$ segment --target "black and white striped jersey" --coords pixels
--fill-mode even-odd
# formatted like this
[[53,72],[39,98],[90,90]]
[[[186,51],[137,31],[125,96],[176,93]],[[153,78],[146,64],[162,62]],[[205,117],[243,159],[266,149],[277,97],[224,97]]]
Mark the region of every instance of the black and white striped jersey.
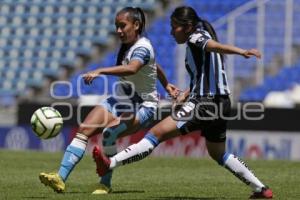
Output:
[[221,55],[218,53],[205,51],[206,44],[212,38],[208,32],[202,29],[198,29],[192,34],[191,34],[187,42],[186,55],[185,61],[186,67],[191,79],[190,84],[190,96],[196,96],[219,95],[229,95],[230,93],[229,87],[223,60],[221,59]]

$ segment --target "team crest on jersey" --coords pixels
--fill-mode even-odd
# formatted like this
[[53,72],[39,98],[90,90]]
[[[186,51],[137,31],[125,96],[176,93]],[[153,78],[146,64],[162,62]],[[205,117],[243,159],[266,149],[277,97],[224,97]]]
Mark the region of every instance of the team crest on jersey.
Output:
[[194,33],[190,39],[190,42],[194,43],[199,42],[201,42],[205,40],[205,37],[204,39],[203,34],[199,33],[195,34]]

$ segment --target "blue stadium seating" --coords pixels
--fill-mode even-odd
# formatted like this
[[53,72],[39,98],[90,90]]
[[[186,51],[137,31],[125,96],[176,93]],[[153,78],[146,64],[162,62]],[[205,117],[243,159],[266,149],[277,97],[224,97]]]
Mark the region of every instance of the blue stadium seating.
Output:
[[[66,63],[72,63],[76,55],[76,52],[82,51],[82,49],[89,50],[93,42],[101,43],[106,46],[108,35],[115,29],[114,24],[114,13],[119,9],[128,5],[141,7],[147,10],[153,10],[155,5],[155,0],[55,0],[22,0],[18,1],[10,0],[2,0],[0,8],[0,71],[1,77],[0,88],[1,94],[21,95],[26,88],[31,86],[40,87],[44,76],[57,76],[61,64]],[[9,73],[5,72],[9,69]],[[22,74],[22,78],[18,76]]]
[[[40,87],[44,76],[57,76],[61,64],[72,63],[77,53],[81,51],[88,53],[93,41],[105,45],[110,32],[114,32],[114,14],[117,10],[126,5],[137,6],[150,10],[155,10],[155,0],[29,0],[2,0],[0,10],[0,87],[1,95],[19,95],[29,86]],[[147,34],[156,50],[157,60],[164,68],[168,79],[172,82],[176,82],[176,73],[174,73],[174,59],[175,43],[170,34],[169,19],[171,9],[162,17],[156,20],[147,29]],[[284,33],[283,25],[284,1],[277,1],[271,6],[266,7],[266,17],[269,21],[265,26],[265,35],[266,39],[264,59],[265,63],[270,62],[274,56],[283,54],[283,40],[277,40],[283,37]],[[299,67],[294,67],[292,72],[283,70],[276,77],[266,77],[263,85],[246,89],[241,95],[241,100],[262,100],[269,90],[284,90],[299,82],[300,73]],[[184,4],[194,7],[202,18],[212,22],[223,16],[235,8],[250,0],[209,0],[183,0]],[[248,40],[249,35],[255,38],[257,25],[256,8],[236,20],[236,30],[237,36],[235,44],[244,48],[251,48],[256,45],[254,41]],[[255,70],[255,59],[251,59],[246,62],[241,58],[235,58],[235,77],[249,77]],[[80,86],[84,94],[94,93],[103,94],[103,89],[96,84],[102,85],[101,80],[96,80],[92,86]],[[297,22],[300,14],[295,12],[294,21],[293,40],[296,44],[300,44],[300,26]],[[115,52],[107,55],[98,65],[103,66],[110,66],[115,63],[116,57]],[[73,75],[70,79],[74,87],[72,93],[73,97],[78,97],[77,79],[80,73]],[[58,85],[54,92],[60,95],[68,94],[68,88],[63,85]],[[224,41],[226,34],[225,27],[217,30],[220,40]],[[163,88],[159,85],[159,93],[165,94]],[[86,70],[94,69],[95,65],[91,64]],[[299,3],[295,2],[294,11],[299,7]],[[109,77],[109,81],[115,81],[114,77]]]
[[300,84],[300,59],[295,65],[291,66],[285,66],[274,76],[269,76],[265,77],[264,81],[261,85],[245,89],[241,94],[240,97],[240,101],[263,101],[267,94],[272,91],[284,91],[290,89],[296,84]]

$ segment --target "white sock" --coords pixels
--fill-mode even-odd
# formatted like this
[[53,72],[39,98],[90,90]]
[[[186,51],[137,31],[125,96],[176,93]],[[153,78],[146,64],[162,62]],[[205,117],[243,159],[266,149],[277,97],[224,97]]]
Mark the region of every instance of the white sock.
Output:
[[224,163],[224,167],[234,174],[237,177],[241,180],[248,185],[250,185],[254,192],[260,192],[263,186],[264,187],[265,187],[263,183],[259,180],[258,179],[247,166],[244,162],[237,157],[230,153]]
[[112,169],[118,166],[127,164],[138,161],[148,156],[152,151],[155,147],[148,139],[144,138],[141,141],[128,147],[124,150],[120,152],[114,156],[110,158],[111,162],[110,167],[110,169]]

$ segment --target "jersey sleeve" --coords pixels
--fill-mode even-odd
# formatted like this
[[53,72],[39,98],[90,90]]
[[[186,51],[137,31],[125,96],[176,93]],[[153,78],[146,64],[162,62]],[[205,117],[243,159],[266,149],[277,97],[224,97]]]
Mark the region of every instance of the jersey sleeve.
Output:
[[202,31],[198,31],[200,32],[195,33],[190,36],[188,41],[189,43],[197,46],[198,47],[202,48],[204,50],[206,46],[207,42],[212,38],[208,35],[204,33],[206,32]]
[[138,60],[144,65],[148,63],[150,59],[150,50],[148,48],[144,47],[137,47],[137,48],[133,50],[130,60]]

